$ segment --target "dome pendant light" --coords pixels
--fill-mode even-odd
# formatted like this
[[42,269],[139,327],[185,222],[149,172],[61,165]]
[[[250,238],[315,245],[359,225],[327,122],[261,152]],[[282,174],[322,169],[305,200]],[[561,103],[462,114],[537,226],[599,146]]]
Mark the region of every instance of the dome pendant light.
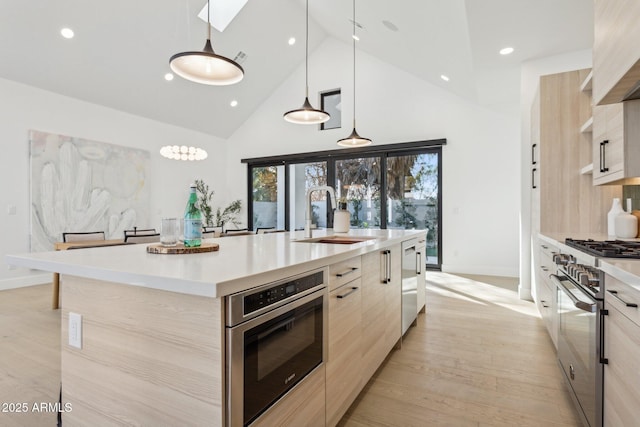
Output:
[[353,95],[354,93],[353,102],[353,131],[348,137],[338,140],[337,145],[345,147],[358,147],[372,144],[372,140],[367,138],[361,137],[356,130],[356,90],[355,67],[356,63],[355,59],[356,29],[355,0],[353,0],[353,36],[352,34],[353,42]]
[[302,106],[298,109],[289,111],[282,116],[286,121],[297,124],[318,124],[323,123],[329,120],[330,116],[327,112],[313,108],[308,99],[308,41],[309,37],[308,22],[309,18],[308,5],[308,0],[306,2],[306,37],[305,60],[305,84],[306,88],[305,95],[305,100]]
[[173,55],[170,59],[170,68],[176,74],[188,80],[198,83],[210,85],[231,85],[240,82],[244,76],[244,70],[239,64],[228,58],[216,54],[213,49],[210,41],[211,35],[211,27],[209,19],[209,0],[207,3],[207,38],[206,43],[202,51],[193,51],[183,52]]

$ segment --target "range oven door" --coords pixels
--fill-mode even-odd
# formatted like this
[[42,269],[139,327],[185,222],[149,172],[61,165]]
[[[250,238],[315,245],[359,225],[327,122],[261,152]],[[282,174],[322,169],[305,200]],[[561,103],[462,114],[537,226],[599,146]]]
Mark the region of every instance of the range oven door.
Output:
[[233,426],[248,425],[319,365],[324,362],[324,337],[326,302],[326,288],[320,290],[239,325],[227,329],[227,368],[228,424]]
[[602,426],[601,409],[602,393],[597,389],[602,386],[602,376],[597,374],[598,369],[602,370],[599,358],[599,347],[598,302],[585,293],[581,288],[565,276],[550,275],[551,279],[555,283],[557,291],[558,341],[558,360],[567,381],[571,388],[580,413],[584,420],[590,427]]

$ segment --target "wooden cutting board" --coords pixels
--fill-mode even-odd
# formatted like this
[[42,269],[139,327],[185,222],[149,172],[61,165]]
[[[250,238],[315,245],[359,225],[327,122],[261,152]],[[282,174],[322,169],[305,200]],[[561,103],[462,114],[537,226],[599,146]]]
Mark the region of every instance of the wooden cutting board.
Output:
[[215,243],[203,243],[198,247],[185,247],[182,243],[175,246],[169,247],[162,246],[161,244],[154,244],[147,246],[147,252],[154,254],[184,254],[203,253],[217,251],[219,250],[219,244]]

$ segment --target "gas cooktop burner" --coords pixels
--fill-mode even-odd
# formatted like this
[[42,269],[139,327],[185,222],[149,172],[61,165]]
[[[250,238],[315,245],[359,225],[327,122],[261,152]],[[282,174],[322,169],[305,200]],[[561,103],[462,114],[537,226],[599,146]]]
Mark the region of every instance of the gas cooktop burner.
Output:
[[599,241],[591,240],[581,240],[566,238],[565,243],[568,246],[578,249],[595,256],[613,258],[640,259],[640,242],[616,240]]

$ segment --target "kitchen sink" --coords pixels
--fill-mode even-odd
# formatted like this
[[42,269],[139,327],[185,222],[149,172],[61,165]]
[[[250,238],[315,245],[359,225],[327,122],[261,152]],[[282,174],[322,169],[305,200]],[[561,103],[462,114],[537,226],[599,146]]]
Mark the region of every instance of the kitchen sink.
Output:
[[344,244],[348,245],[367,241],[376,239],[376,237],[368,237],[348,236],[330,235],[332,236],[327,236],[312,238],[293,240],[295,242],[312,243],[335,244]]

